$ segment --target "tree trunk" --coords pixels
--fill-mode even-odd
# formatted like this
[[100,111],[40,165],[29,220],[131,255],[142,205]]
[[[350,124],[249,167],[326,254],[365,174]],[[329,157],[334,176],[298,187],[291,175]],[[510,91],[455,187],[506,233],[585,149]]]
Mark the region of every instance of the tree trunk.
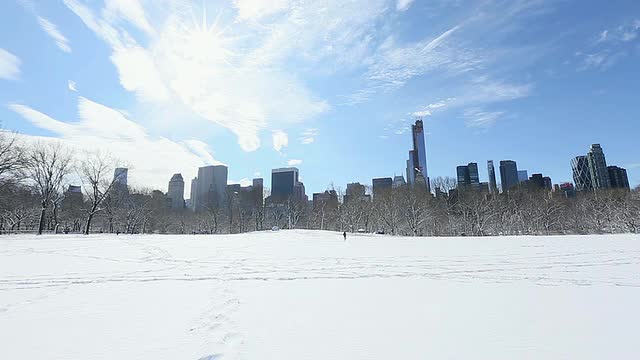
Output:
[[85,235],[88,235],[90,232],[90,228],[93,215],[91,212],[87,217],[86,224],[84,232]]
[[43,203],[42,206],[39,223],[38,234],[39,235],[41,235],[44,229],[45,222],[46,208],[46,204]]

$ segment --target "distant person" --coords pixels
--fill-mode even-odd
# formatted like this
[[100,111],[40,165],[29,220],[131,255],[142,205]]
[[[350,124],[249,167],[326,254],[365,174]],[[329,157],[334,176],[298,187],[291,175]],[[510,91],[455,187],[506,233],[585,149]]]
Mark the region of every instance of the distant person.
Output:
[[343,231],[343,235],[344,241],[346,241],[347,235],[346,230],[344,233]]

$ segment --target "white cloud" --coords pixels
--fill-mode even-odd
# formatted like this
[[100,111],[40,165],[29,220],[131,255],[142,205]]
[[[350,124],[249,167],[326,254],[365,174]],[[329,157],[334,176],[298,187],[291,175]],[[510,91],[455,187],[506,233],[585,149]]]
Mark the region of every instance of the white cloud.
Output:
[[143,31],[149,34],[153,34],[154,32],[146,17],[143,7],[138,0],[106,0],[104,12],[107,19],[113,21],[118,18],[125,19]]
[[280,152],[283,148],[288,146],[288,134],[281,130],[274,130],[272,133],[272,137],[273,147],[276,151]]
[[288,160],[287,164],[289,165],[287,166],[294,166],[301,165],[303,162],[303,160],[297,159],[290,159],[292,160]]
[[33,137],[39,140],[61,141],[79,154],[86,150],[109,149],[113,157],[124,161],[131,166],[130,174],[131,184],[138,186],[151,186],[158,189],[165,189],[172,174],[179,172],[187,179],[195,176],[198,167],[216,163],[206,147],[194,140],[180,143],[161,137],[150,136],[145,129],[116,110],[84,98],[80,97],[78,107],[79,122],[69,123],[57,120],[27,106],[18,104],[10,104],[9,108],[22,116],[36,126],[54,133],[52,137]]
[[0,78],[10,80],[18,80],[20,73],[20,66],[21,62],[19,58],[11,53],[1,48],[0,49]]
[[288,8],[290,1],[288,0],[233,0],[233,5],[238,11],[238,18],[241,20],[257,20],[264,17],[282,12]]
[[52,23],[48,20],[42,17],[38,16],[38,22],[41,27],[55,42],[58,47],[63,51],[69,53],[71,52],[71,50],[68,39],[59,31],[56,25]]
[[492,112],[486,111],[481,108],[473,108],[465,110],[464,114],[466,121],[466,126],[473,128],[488,128],[494,125],[499,119],[503,117],[505,113],[500,111],[496,111]]
[[[194,15],[200,10],[185,3],[167,2],[166,17],[150,23],[141,5],[122,0],[108,1],[102,17],[96,16],[92,10],[75,0],[65,0],[65,4],[93,31],[113,49],[111,60],[117,69],[123,88],[136,94],[141,103],[156,102],[160,104],[172,104],[189,111],[183,117],[191,117],[195,114],[231,131],[237,136],[240,147],[245,151],[254,151],[261,146],[259,132],[268,127],[279,126],[306,120],[327,110],[330,106],[324,101],[316,99],[306,87],[291,72],[284,62],[264,64],[256,63],[255,50],[264,47],[266,33],[236,24],[232,27]],[[144,31],[146,38],[139,42],[117,24],[123,18]],[[173,127],[184,128],[183,121],[176,121]],[[243,1],[236,4],[243,7]]]
[[302,133],[302,135],[300,138],[300,143],[306,145],[311,144],[315,142],[315,138],[318,134],[318,130],[314,128],[310,128],[312,129],[308,129]]
[[422,111],[418,111],[411,113],[411,115],[421,117],[430,116],[432,115],[431,111],[427,110],[420,110]]
[[68,88],[70,91],[77,92],[77,88],[76,83],[75,81],[69,80],[68,83]]
[[411,6],[414,1],[415,0],[397,0],[396,7],[397,10],[400,11],[406,11]]
[[242,179],[236,181],[232,180],[230,180],[229,179],[228,184],[238,184],[242,186],[243,187],[247,187],[252,185],[253,183],[251,179],[246,178],[242,178]]

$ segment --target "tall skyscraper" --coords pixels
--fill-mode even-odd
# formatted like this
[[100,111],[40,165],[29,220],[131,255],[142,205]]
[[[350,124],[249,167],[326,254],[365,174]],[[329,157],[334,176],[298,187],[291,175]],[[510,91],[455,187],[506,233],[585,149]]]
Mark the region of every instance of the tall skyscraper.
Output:
[[352,200],[359,201],[369,201],[371,196],[365,194],[366,191],[365,186],[359,183],[347,183],[346,193],[343,198],[343,201],[345,204]]
[[467,189],[478,190],[480,186],[478,168],[477,163],[469,163],[468,165],[458,166],[457,169],[457,177],[458,185],[460,189]]
[[189,207],[190,209],[195,211],[196,209],[196,200],[198,191],[197,190],[198,182],[198,178],[196,177],[192,179],[191,183],[190,192]]
[[578,156],[571,160],[571,163],[576,192],[577,191],[587,191],[593,189],[591,173],[589,168],[587,156]]
[[184,196],[184,181],[182,175],[178,173],[179,174],[174,174],[169,182],[168,187],[167,197],[171,199],[171,209],[183,209],[185,205]]
[[128,168],[116,168],[114,171],[114,183],[118,184],[120,186],[127,187],[128,183]]
[[272,170],[271,189],[271,201],[275,203],[280,203],[294,197],[297,200],[303,200],[304,194],[304,185],[299,182],[299,170],[293,166],[289,168],[280,168]]
[[630,186],[626,169],[615,166],[608,166],[608,170],[610,182],[612,188],[621,189],[630,189]]
[[516,162],[511,160],[505,160],[500,162],[500,174],[503,193],[518,185],[519,181],[518,176],[518,171]]
[[409,154],[409,159],[407,163],[407,179],[410,184],[414,185],[417,183],[424,183],[428,190],[429,188],[429,180],[427,168],[426,150],[423,121],[418,119],[412,127],[412,136],[413,148]]
[[385,178],[376,178],[372,180],[373,190],[373,195],[374,199],[378,196],[382,195],[386,192],[392,189],[393,185],[393,179],[389,177]]
[[607,188],[611,187],[605,156],[603,150],[599,144],[593,144],[590,149],[587,155],[588,162],[592,185],[593,185],[594,189],[598,189]]
[[495,170],[494,163],[491,159],[487,162],[489,181],[489,192],[493,194],[494,194],[498,193],[497,186],[496,175]]
[[197,191],[195,201],[195,207],[196,211],[218,208],[224,205],[226,197],[226,189],[228,177],[228,168],[223,165],[219,165],[215,166],[207,166],[198,168],[197,185],[196,187]]

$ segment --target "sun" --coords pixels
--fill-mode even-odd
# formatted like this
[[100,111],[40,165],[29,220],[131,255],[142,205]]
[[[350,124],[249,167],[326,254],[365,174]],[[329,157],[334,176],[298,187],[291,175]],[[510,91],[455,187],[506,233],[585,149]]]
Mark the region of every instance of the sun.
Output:
[[206,8],[203,5],[202,21],[196,21],[194,16],[192,24],[185,26],[183,38],[184,43],[181,46],[184,52],[183,56],[202,64],[213,65],[232,65],[232,60],[234,56],[232,49],[232,44],[235,39],[224,34],[230,27],[221,28],[219,25],[220,13],[212,24],[208,24]]

